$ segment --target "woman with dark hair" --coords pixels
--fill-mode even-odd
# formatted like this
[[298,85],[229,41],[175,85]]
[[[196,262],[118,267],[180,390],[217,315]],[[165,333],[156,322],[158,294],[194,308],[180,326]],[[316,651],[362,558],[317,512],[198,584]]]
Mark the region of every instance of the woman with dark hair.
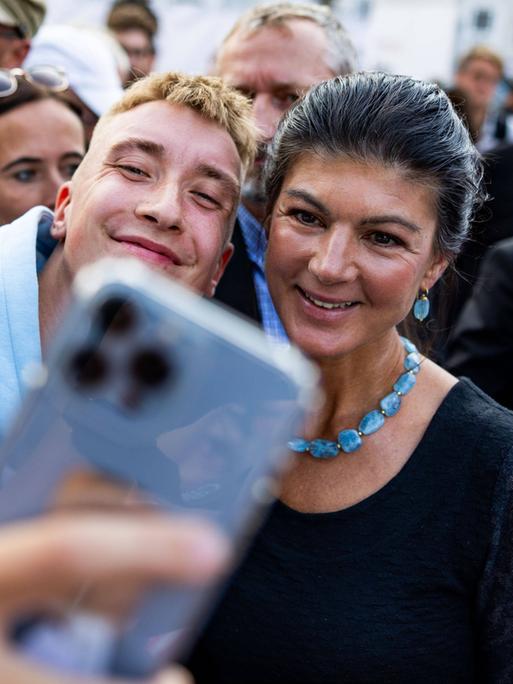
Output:
[[429,315],[429,290],[458,253],[480,196],[481,162],[467,131],[444,93],[437,86],[407,78],[378,74],[359,74],[327,81],[311,89],[285,116],[278,129],[267,169],[269,240],[266,265],[270,292],[289,338],[319,364],[325,397],[301,433],[288,442],[294,455],[278,501],[194,652],[191,663],[197,682],[382,683],[512,682],[513,674],[513,415],[464,379],[458,380],[425,357],[397,329],[412,310],[419,326]]
[[9,223],[36,205],[43,205],[53,209],[56,193],[61,184],[70,179],[85,153],[84,130],[78,112],[67,99],[65,93],[66,83],[63,77],[50,67],[34,69],[34,76],[20,69],[0,70],[0,226]]

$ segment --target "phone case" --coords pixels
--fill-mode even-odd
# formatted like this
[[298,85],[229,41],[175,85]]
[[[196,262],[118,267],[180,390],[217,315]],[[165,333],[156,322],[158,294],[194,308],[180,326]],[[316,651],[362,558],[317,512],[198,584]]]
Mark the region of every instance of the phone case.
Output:
[[[286,460],[286,444],[316,394],[317,373],[295,348],[280,348],[268,342],[258,328],[172,282],[135,260],[105,260],[82,269],[75,282],[73,304],[54,342],[45,367],[32,370],[31,391],[3,447],[0,458],[0,523],[39,514],[64,496],[80,471],[98,470],[135,487],[149,503],[173,512],[196,512],[217,522],[242,547],[272,499],[273,481]],[[150,591],[122,634],[116,636],[95,667],[79,664],[77,670],[103,669],[116,674],[137,676],[152,673],[163,660],[181,655],[214,598],[210,590],[162,588]],[[84,634],[96,632],[95,620],[82,618],[77,622],[86,626],[78,641],[90,642]],[[32,650],[44,659],[48,635],[34,641]],[[60,628],[57,643],[66,641]]]

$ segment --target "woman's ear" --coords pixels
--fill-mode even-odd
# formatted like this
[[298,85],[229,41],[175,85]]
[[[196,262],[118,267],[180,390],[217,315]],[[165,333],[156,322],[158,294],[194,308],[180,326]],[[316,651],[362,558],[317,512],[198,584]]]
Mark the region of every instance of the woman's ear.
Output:
[[448,258],[441,254],[439,254],[434,256],[430,266],[425,273],[421,283],[421,288],[424,289],[430,290],[443,274],[449,264]]
[[68,181],[59,188],[57,195],[55,204],[54,219],[51,229],[51,234],[54,239],[59,240],[64,240],[66,235],[67,225],[67,216],[69,212],[69,208],[71,203],[72,191],[72,185],[71,181]]

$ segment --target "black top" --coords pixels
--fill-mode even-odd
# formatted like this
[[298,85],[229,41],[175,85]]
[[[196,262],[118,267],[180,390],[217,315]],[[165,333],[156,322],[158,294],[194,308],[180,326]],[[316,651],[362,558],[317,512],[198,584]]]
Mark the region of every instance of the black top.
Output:
[[513,682],[513,414],[491,400],[466,379],[455,385],[436,413],[421,442],[399,474],[374,495],[342,511],[323,514],[303,514],[277,503],[188,663],[198,684],[209,682],[312,684],[389,682],[394,683]]

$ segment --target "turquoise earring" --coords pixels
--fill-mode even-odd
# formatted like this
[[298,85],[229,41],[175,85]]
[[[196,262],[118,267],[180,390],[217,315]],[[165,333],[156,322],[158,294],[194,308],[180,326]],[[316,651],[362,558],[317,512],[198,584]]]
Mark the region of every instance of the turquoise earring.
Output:
[[421,289],[416,300],[414,304],[413,310],[413,314],[416,319],[421,322],[425,320],[429,314],[430,306],[427,289]]

